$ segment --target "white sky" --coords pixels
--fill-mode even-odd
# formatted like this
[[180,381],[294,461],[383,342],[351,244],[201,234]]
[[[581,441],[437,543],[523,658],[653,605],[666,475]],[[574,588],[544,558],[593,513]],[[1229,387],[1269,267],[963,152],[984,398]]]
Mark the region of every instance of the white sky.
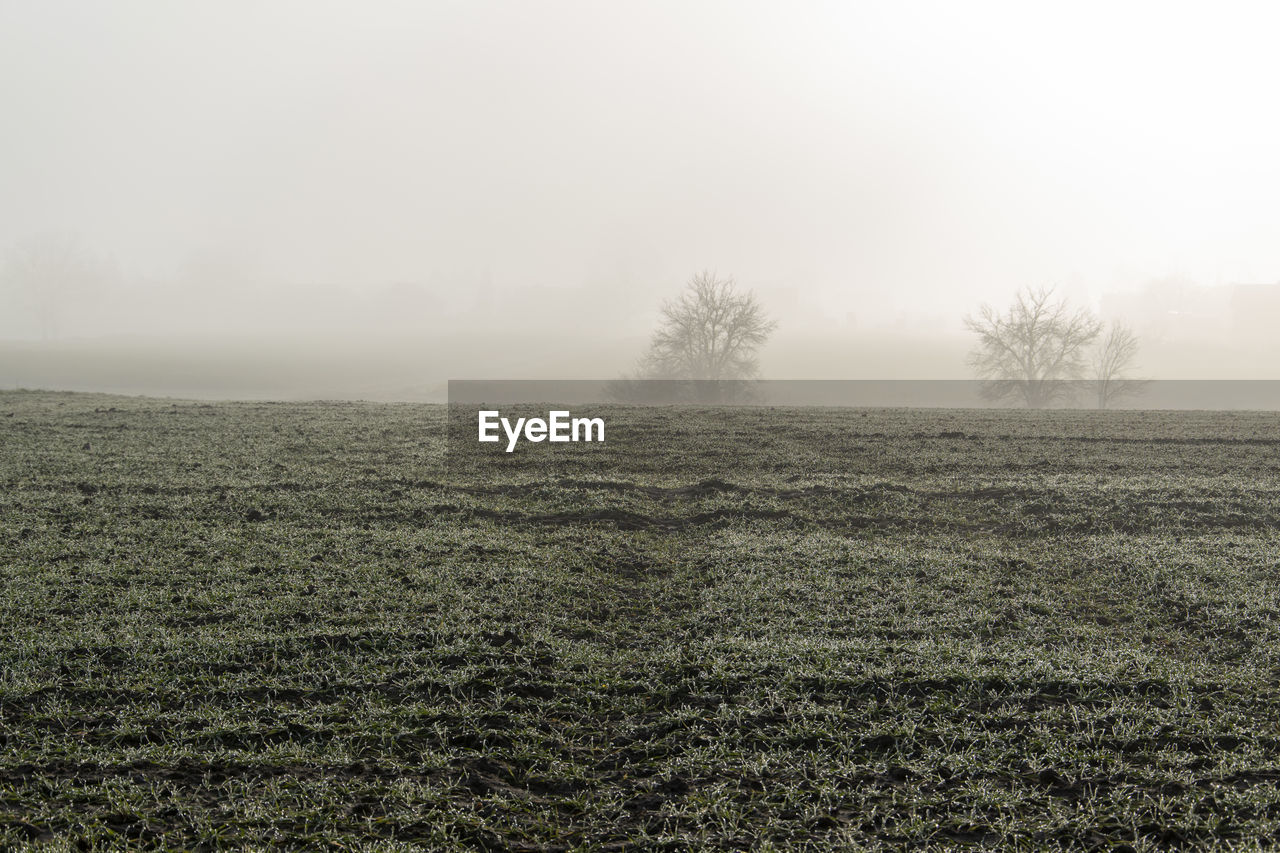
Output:
[[210,253],[267,280],[361,285],[487,270],[501,289],[549,285],[643,288],[659,300],[703,266],[733,273],[746,285],[798,285],[825,311],[866,316],[916,310],[963,312],[982,300],[1002,301],[1025,284],[1055,284],[1084,297],[1174,273],[1205,283],[1280,281],[1279,5],[1273,4],[1084,3],[522,2],[76,2],[0,0],[0,244],[48,229],[71,230],[136,274],[161,278]]

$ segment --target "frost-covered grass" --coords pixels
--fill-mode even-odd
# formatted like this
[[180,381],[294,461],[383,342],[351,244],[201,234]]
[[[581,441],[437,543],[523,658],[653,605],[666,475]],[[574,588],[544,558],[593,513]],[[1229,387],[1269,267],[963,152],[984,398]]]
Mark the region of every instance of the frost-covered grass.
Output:
[[442,464],[443,408],[364,404],[229,404],[24,392],[0,394],[0,846],[83,847],[608,850],[639,849],[1269,848],[1280,842],[1280,419],[1262,414],[769,410],[617,410],[609,420],[653,439],[560,475],[532,465],[473,477]]

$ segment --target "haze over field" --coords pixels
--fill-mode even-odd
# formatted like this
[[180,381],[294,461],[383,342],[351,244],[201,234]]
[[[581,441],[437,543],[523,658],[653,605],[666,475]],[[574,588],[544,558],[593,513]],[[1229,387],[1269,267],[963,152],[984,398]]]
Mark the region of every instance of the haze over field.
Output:
[[1280,16],[1270,5],[1077,4],[1052,10],[1011,3],[320,3],[0,2],[0,103],[9,133],[0,136],[0,253],[62,234],[88,270],[54,300],[8,270],[0,285],[0,384],[212,396],[422,398],[451,376],[610,377],[632,368],[658,319],[658,308],[702,268],[736,276],[780,324],[759,358],[766,378],[967,378],[965,316],[985,301],[1002,307],[1020,287],[1047,285],[1103,317],[1125,319],[1142,338],[1141,372],[1158,378],[1280,378],[1273,320],[1280,319],[1280,117],[1271,106],[1280,64],[1273,42]]

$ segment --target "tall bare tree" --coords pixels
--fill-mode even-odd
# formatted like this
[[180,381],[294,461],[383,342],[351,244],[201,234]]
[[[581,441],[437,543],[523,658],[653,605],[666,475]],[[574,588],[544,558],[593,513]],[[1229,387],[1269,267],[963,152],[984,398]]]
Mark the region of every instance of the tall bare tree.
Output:
[[982,306],[978,316],[965,318],[966,327],[979,337],[978,345],[969,357],[969,363],[984,381],[983,393],[989,400],[1019,400],[1030,408],[1040,408],[1067,397],[1073,392],[1069,380],[1083,378],[1087,365],[1087,349],[1101,334],[1101,324],[1088,310],[1071,308],[1065,300],[1055,300],[1052,288],[1026,289],[1017,294],[1014,304],[1003,314],[988,305]]
[[757,352],[776,327],[752,293],[739,291],[732,278],[719,278],[713,273],[704,271],[694,276],[678,299],[664,303],[661,310],[662,322],[653,336],[648,353],[642,363],[642,374],[653,378],[687,380],[710,380],[713,384],[753,378],[758,372]]
[[1106,409],[1121,398],[1138,394],[1144,390],[1149,381],[1129,377],[1128,373],[1135,367],[1139,346],[1138,338],[1129,327],[1117,321],[1112,323],[1099,343],[1092,366],[1093,384],[1099,409]]

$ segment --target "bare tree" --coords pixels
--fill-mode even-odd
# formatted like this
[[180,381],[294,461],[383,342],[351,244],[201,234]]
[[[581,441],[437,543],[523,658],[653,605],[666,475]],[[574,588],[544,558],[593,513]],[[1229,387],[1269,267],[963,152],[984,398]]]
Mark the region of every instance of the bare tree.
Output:
[[694,276],[678,299],[664,303],[661,310],[662,321],[641,364],[641,374],[649,378],[699,381],[698,386],[721,398],[731,386],[758,375],[757,352],[776,327],[776,322],[768,318],[753,293],[739,291],[732,278],[719,278],[713,273],[705,271]]
[[15,291],[33,310],[42,337],[48,339],[58,335],[69,300],[100,274],[96,262],[77,237],[63,233],[46,233],[31,237],[14,245],[7,254],[0,276],[0,281]]
[[1119,322],[1113,322],[1102,339],[1095,354],[1093,364],[1093,384],[1099,409],[1105,409],[1121,398],[1138,394],[1144,390],[1149,381],[1130,378],[1127,374],[1135,365],[1139,347],[1138,338],[1129,327]]
[[992,400],[1015,399],[1032,408],[1040,408],[1071,395],[1071,380],[1081,378],[1086,371],[1086,350],[1101,333],[1101,323],[1086,309],[1073,309],[1063,300],[1054,300],[1052,288],[1027,289],[1018,293],[1014,303],[1006,313],[1000,314],[988,305],[982,306],[978,318],[966,317],[965,326],[980,337],[978,345],[969,358],[969,363],[984,380],[983,395]]

